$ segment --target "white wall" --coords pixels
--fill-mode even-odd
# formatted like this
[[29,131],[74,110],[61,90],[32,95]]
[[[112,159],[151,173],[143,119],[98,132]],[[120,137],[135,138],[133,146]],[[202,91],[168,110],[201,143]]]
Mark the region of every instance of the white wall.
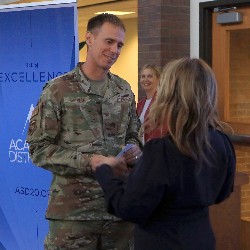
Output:
[[191,0],[190,3],[190,56],[193,57],[199,57],[199,3],[201,2],[205,2],[212,1],[214,0]]
[[18,0],[0,0],[0,5],[9,4],[17,1]]

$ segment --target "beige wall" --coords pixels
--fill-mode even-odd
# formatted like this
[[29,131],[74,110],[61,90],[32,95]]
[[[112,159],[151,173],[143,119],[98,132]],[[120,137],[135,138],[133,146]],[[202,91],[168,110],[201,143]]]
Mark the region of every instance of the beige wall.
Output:
[[[136,98],[136,102],[138,99],[138,40],[137,23],[137,19],[125,19],[124,22],[127,31],[126,32],[125,44],[123,48],[120,56],[117,61],[112,67],[110,71],[113,73],[118,75],[123,78],[129,82],[134,93]],[[79,58],[80,61],[84,61],[86,57],[86,46],[80,51]],[[79,30],[79,41],[82,41],[86,39],[84,39],[85,31]]]

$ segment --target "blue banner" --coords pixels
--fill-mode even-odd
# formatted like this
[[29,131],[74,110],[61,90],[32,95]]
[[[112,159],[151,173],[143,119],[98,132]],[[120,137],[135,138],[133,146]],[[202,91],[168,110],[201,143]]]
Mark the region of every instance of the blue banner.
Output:
[[51,173],[32,165],[28,152],[28,146],[26,142],[27,131],[31,114],[38,100],[45,82],[74,68],[78,60],[78,36],[77,11],[76,2],[64,2],[37,4],[33,6],[23,5],[7,5],[0,10],[0,110],[1,114],[0,131],[0,168],[1,172],[0,177],[0,250],[30,250],[43,249],[43,241],[48,231],[48,225],[45,216],[48,201]]

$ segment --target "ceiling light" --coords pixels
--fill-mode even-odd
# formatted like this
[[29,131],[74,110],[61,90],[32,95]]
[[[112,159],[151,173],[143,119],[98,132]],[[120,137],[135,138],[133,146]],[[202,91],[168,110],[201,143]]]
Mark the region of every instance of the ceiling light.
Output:
[[102,12],[97,12],[93,14],[99,15],[97,14],[107,13],[119,16],[120,15],[124,15],[133,14],[136,12],[131,12],[117,11],[106,11]]

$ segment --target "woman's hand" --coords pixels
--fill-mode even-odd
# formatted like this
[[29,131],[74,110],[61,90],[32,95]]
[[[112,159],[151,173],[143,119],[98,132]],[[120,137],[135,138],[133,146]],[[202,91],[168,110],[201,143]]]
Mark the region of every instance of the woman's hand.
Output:
[[139,159],[142,155],[142,152],[138,145],[133,145],[133,147],[128,150],[128,151],[123,154],[123,155],[125,159],[127,164],[135,164]]
[[106,157],[102,155],[96,155],[94,154],[90,162],[92,170],[95,172],[97,168],[104,164],[106,164],[110,166],[116,175],[123,175],[127,173],[128,171],[127,165],[125,161],[124,157],[116,157],[118,158],[112,157]]

